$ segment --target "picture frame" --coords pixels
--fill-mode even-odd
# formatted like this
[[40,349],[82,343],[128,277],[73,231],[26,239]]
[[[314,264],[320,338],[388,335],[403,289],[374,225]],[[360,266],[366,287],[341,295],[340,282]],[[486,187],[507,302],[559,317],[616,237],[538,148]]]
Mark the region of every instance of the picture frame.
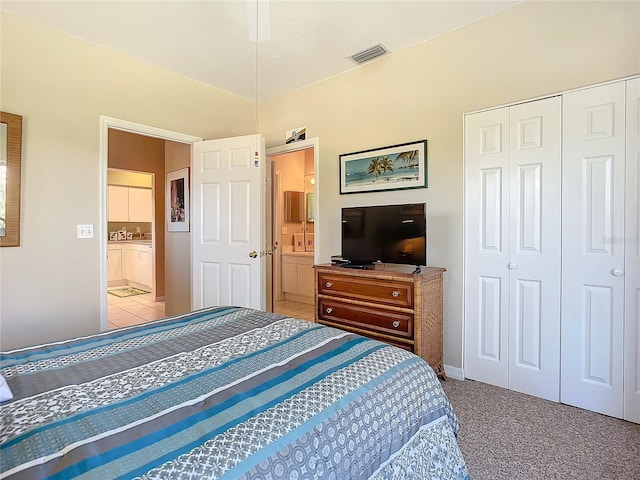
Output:
[[189,167],[166,173],[166,201],[165,205],[166,215],[167,231],[172,232],[190,232],[190,212],[189,179]]
[[340,194],[362,193],[427,187],[427,139],[396,145],[339,155],[340,171]]

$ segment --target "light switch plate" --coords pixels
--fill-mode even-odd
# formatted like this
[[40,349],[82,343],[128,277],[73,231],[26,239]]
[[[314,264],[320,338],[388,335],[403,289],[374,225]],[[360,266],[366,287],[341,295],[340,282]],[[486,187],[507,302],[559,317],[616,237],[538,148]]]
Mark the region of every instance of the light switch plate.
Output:
[[92,238],[94,237],[93,228],[93,224],[78,224],[77,227],[77,238],[81,239],[82,238]]

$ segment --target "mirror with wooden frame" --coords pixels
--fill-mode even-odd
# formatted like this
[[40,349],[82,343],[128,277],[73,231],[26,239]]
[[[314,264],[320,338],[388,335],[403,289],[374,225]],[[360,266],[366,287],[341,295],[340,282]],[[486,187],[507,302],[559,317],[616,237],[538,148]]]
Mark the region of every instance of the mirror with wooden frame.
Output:
[[4,112],[0,112],[0,247],[20,245],[20,210],[21,176],[22,128],[22,116]]

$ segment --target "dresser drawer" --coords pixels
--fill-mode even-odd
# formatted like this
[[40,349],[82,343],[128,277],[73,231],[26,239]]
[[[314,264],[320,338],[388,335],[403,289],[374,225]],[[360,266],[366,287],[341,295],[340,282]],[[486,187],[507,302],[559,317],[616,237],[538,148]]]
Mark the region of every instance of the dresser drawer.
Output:
[[408,339],[412,338],[414,314],[394,311],[389,311],[378,308],[351,304],[325,299],[318,299],[318,319],[334,323],[368,330],[387,334]]
[[396,306],[406,308],[413,308],[414,304],[414,298],[413,283],[390,280],[336,275],[328,273],[318,273],[318,294],[336,297],[341,297],[365,301],[375,302],[377,304]]

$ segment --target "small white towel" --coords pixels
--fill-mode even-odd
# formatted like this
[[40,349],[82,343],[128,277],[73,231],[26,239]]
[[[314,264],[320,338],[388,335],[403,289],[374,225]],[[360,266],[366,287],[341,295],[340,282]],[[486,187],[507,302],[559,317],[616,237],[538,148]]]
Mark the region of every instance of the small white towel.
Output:
[[8,401],[9,400],[13,399],[13,395],[4,377],[0,375],[0,402]]

